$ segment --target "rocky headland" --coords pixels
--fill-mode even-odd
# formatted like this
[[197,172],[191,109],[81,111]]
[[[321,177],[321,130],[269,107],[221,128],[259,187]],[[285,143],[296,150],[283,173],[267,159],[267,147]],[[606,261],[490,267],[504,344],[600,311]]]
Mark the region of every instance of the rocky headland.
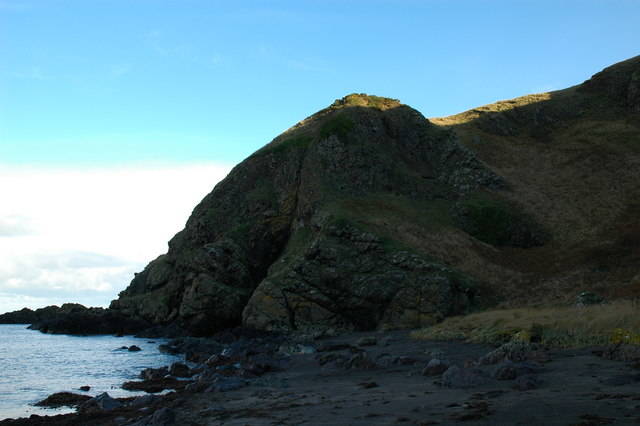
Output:
[[[640,114],[640,56],[601,71],[582,84],[567,89],[498,102],[449,117],[426,119],[420,112],[396,100],[361,94],[350,94],[292,127],[234,168],[194,209],[184,228],[169,243],[169,251],[149,263],[106,310],[75,305],[3,314],[0,322],[27,323],[44,332],[82,334],[105,333],[182,336],[164,349],[185,354],[185,364],[142,373],[143,380],[126,386],[151,391],[172,388],[174,393],[140,400],[78,402],[79,414],[46,418],[47,424],[295,424],[318,418],[317,424],[447,424],[464,420],[494,424],[624,424],[636,422],[640,333],[617,330],[610,346],[560,350],[539,323],[520,330],[501,330],[480,343],[424,341],[429,332],[410,336],[404,329],[430,329],[452,317],[494,309],[570,305],[587,294],[595,303],[640,298]],[[31,418],[2,424],[44,424],[45,418]]]

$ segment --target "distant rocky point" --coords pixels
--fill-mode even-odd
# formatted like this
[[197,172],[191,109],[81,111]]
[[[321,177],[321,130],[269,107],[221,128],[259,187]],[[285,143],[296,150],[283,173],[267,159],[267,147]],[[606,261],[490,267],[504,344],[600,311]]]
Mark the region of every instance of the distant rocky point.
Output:
[[95,334],[134,334],[150,328],[151,324],[143,320],[124,316],[117,312],[101,308],[88,308],[80,304],[68,303],[59,307],[54,305],[34,310],[26,308],[21,310],[0,315],[0,324],[30,324],[29,328],[45,332],[64,334],[78,334],[82,335]]
[[[292,127],[234,168],[195,208],[185,227],[169,243],[169,251],[148,264],[106,311],[58,312],[40,328],[74,330],[63,317],[104,318],[130,325],[172,326],[195,335],[208,335],[233,326],[320,334],[352,330],[414,328],[436,323],[444,318],[494,306],[570,303],[583,291],[592,291],[608,299],[640,297],[640,184],[640,56],[609,67],[582,84],[563,90],[502,101],[446,118],[426,119],[421,113],[397,100],[362,94],[350,94]],[[128,327],[112,327],[99,319],[101,330],[124,330]],[[28,318],[29,312],[18,311],[8,316]]]

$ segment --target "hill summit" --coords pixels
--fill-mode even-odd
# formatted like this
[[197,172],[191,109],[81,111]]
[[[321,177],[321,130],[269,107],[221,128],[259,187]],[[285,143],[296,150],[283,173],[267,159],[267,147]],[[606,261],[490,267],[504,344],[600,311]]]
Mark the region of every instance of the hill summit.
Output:
[[640,56],[608,68],[581,85],[561,91],[529,96],[485,106],[451,117],[428,120],[420,112],[393,99],[361,94],[349,95],[300,122],[239,164],[196,206],[184,229],[169,242],[169,251],[151,262],[111,304],[111,310],[156,324],[176,324],[194,334],[205,335],[239,324],[262,329],[313,331],[421,327],[450,316],[498,304],[541,304],[551,301],[567,301],[583,290],[592,290],[609,297],[640,296],[640,229],[636,219],[640,211]]

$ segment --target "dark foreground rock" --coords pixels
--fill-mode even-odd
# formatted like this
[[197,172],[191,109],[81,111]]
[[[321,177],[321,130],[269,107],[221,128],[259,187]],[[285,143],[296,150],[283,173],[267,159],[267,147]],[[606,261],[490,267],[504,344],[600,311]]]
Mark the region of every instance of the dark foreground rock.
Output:
[[55,393],[49,396],[45,399],[35,404],[37,406],[54,408],[64,406],[75,407],[91,399],[92,398],[86,395],[76,394],[68,392],[58,392],[60,393]]
[[139,381],[131,381],[125,382],[122,386],[123,389],[134,391],[143,391],[149,393],[157,393],[167,389],[184,389],[190,382],[169,377],[162,378]]

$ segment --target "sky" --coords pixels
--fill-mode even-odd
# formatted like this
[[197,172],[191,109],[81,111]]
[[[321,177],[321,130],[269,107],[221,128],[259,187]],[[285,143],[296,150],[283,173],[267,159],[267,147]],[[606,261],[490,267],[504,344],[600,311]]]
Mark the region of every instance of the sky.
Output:
[[577,85],[608,65],[640,54],[640,1],[636,0],[503,0],[248,0],[244,1],[146,0],[0,0],[0,313],[26,307],[35,308],[69,301],[105,307],[144,265],[167,250],[167,241],[182,228],[192,209],[232,167],[292,125],[347,94],[357,92],[397,98],[429,117],[445,116],[503,99]]

